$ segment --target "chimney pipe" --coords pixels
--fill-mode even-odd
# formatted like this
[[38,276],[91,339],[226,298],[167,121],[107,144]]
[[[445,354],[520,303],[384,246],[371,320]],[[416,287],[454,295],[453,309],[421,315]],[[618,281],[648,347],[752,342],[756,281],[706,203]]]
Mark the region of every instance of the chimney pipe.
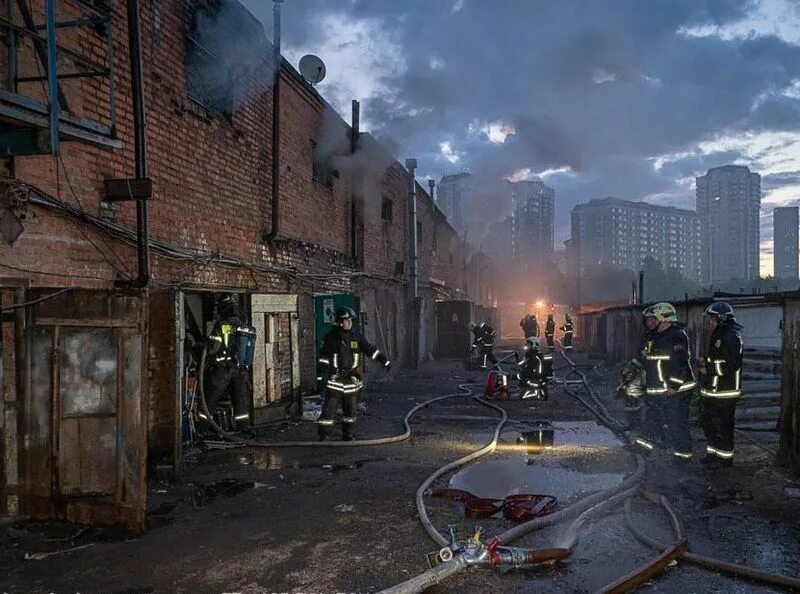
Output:
[[434,191],[436,183],[434,179],[429,179],[428,182],[429,189],[430,193],[430,197],[433,202],[436,202],[435,199]]
[[[351,231],[350,241],[351,247],[351,257],[358,266],[359,255],[358,250],[358,199],[355,188],[351,187],[350,227]],[[352,111],[351,130],[351,154],[355,154],[358,148],[358,144],[360,132],[360,105],[358,101],[354,99],[351,104]],[[355,184],[357,180],[353,177],[350,184]]]
[[638,304],[640,305],[644,304],[644,270],[639,270],[639,285],[638,300]]

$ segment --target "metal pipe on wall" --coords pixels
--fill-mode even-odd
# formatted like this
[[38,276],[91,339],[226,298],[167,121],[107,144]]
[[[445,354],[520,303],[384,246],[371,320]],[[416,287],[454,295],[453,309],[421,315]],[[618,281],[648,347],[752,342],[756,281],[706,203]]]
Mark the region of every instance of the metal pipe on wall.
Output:
[[273,0],[273,66],[274,70],[273,87],[272,134],[272,158],[271,227],[269,231],[263,234],[263,240],[270,243],[279,235],[280,227],[280,94],[281,50],[281,11],[280,6],[284,0]]
[[[351,257],[357,265],[358,263],[358,206],[357,193],[355,188],[351,188],[350,231]],[[352,103],[351,142],[351,154],[355,154],[358,148],[358,143],[360,132],[360,105],[358,101],[354,99]],[[358,183],[357,179],[354,176],[350,183]]]
[[[127,10],[133,108],[134,130],[135,168],[135,178],[143,180],[147,176],[146,125],[144,101],[144,88],[141,55],[140,13],[138,0],[127,0]],[[140,199],[136,201],[137,219],[137,249],[138,275],[134,285],[143,289],[148,286],[150,278],[148,203],[146,199]]]

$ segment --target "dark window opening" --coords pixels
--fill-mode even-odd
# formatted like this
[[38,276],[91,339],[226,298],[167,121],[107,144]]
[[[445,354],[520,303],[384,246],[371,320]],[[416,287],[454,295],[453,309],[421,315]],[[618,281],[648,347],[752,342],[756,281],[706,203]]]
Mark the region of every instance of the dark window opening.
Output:
[[322,153],[317,144],[312,140],[312,179],[324,185],[329,188],[333,188],[333,178],[337,176],[337,172],[330,166],[330,156]]
[[389,222],[393,221],[393,201],[388,197],[384,195],[382,199],[382,215],[381,213],[382,220]]
[[256,69],[270,66],[264,58],[271,55],[262,25],[236,0],[205,0],[197,5],[191,16],[190,26],[186,36],[185,70],[187,94],[191,99],[212,111],[230,117],[236,108],[237,98],[242,92],[241,88],[247,79],[253,76]]

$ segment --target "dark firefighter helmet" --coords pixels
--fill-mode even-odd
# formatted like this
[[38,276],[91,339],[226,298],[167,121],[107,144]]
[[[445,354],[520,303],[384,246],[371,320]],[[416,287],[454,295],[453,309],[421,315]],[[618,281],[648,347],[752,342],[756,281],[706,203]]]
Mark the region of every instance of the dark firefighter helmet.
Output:
[[347,306],[336,308],[335,314],[335,318],[337,325],[341,325],[344,320],[348,319],[355,320],[357,315],[354,309]]
[[531,314],[530,313],[530,318],[535,321],[537,320],[537,317],[535,313]]
[[554,318],[553,314],[548,314],[548,320],[552,320]]
[[565,316],[567,322],[573,321],[572,320],[571,316],[568,312]]
[[217,311],[220,318],[225,320],[238,318],[240,313],[238,300],[234,295],[226,294],[217,303]]
[[725,302],[715,302],[708,306],[704,312],[705,315],[716,316],[721,323],[724,323],[734,319],[734,312],[732,306]]

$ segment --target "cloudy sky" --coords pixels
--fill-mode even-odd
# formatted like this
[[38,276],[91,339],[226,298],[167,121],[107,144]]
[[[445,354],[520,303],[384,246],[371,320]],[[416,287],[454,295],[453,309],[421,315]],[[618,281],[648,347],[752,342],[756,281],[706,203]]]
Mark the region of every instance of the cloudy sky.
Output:
[[[421,179],[466,171],[489,178],[542,179],[556,190],[556,248],[569,236],[569,211],[575,204],[608,195],[694,209],[694,177],[722,164],[744,164],[762,175],[762,275],[772,274],[772,207],[800,204],[800,0],[285,0],[282,13],[284,54],[295,66],[303,53],[316,53],[326,62],[328,75],[317,89],[348,119],[350,100],[360,99],[365,129],[395,144],[397,158],[417,157]],[[270,0],[242,0],[272,31]]]

